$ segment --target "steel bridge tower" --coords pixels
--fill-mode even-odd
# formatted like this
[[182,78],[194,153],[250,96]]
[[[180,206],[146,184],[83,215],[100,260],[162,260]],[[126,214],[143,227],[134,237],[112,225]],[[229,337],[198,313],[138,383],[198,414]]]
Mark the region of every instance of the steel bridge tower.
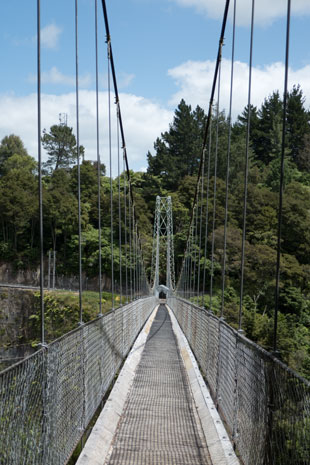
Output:
[[155,218],[154,225],[153,246],[152,255],[152,268],[151,281],[153,284],[152,288],[154,292],[159,292],[159,286],[163,284],[160,281],[160,270],[166,265],[166,281],[165,286],[171,293],[175,288],[175,276],[174,257],[173,234],[172,204],[171,197],[163,197],[157,196],[156,199]]

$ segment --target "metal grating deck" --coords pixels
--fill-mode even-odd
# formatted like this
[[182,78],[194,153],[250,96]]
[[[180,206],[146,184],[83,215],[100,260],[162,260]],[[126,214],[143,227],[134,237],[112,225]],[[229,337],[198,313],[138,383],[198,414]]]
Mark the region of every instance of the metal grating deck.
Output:
[[107,461],[107,465],[210,465],[211,463],[188,383],[187,377],[172,328],[171,321],[165,306],[161,304],[154,321],[136,373],[132,387],[128,395],[123,414],[114,438],[112,453]]

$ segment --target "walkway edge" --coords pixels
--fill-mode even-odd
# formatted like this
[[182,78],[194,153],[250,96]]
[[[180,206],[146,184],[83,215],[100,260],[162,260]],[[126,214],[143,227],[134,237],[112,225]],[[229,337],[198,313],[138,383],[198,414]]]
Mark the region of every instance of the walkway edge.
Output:
[[135,375],[136,369],[140,361],[143,350],[154,319],[159,306],[157,305],[141,331],[127,358],[108,399],[98,419],[95,424],[83,450],[80,455],[76,465],[104,465],[110,451],[113,439],[115,433],[129,392]]
[[198,367],[196,360],[185,336],[171,308],[166,304],[172,323],[172,327],[177,340],[180,351],[190,384],[191,390],[203,430],[211,459],[213,465],[241,465],[235,453],[231,442],[221,419],[217,411],[210,394]]

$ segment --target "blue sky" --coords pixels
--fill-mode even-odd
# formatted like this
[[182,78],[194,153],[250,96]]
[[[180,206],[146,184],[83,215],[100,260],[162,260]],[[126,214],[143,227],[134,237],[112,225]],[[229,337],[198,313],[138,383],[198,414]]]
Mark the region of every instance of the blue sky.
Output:
[[[198,104],[207,109],[225,0],[107,0],[113,50],[121,97],[121,101],[130,165],[135,170],[146,169],[146,151],[152,150],[155,138],[168,128],[181,97],[194,106]],[[0,56],[2,67],[0,78],[0,138],[12,132],[20,135],[31,155],[36,156],[36,0],[11,0],[1,5],[0,26]],[[68,125],[75,127],[74,87],[75,71],[74,38],[74,0],[42,0],[42,124],[47,128],[58,121],[58,114],[65,111],[68,115]],[[258,0],[257,4],[254,43],[253,102],[259,105],[264,97],[277,88],[283,88],[283,73],[286,0]],[[81,100],[81,142],[86,148],[87,158],[95,159],[95,125],[94,88],[95,84],[94,39],[94,0],[79,0],[79,43]],[[290,62],[290,85],[301,83],[310,106],[310,51],[309,46],[310,2],[306,0],[292,0],[293,11]],[[238,114],[246,103],[249,47],[249,17],[251,0],[237,0],[236,80],[235,84],[234,115]],[[107,162],[107,95],[106,91],[107,73],[105,35],[103,24],[101,1],[98,0],[99,17],[100,93],[100,150],[103,161]],[[229,88],[229,76],[231,49],[231,22],[229,22],[226,35],[223,60],[222,106],[227,107]]]

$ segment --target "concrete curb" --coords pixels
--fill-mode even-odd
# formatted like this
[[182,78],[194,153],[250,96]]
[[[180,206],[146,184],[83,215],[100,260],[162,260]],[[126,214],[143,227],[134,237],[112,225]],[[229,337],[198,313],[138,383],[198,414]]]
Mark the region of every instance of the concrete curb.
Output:
[[176,337],[184,364],[188,377],[192,393],[197,410],[205,437],[211,459],[213,465],[241,465],[234,451],[228,435],[214,404],[208,389],[200,373],[196,360],[173,312],[167,304],[167,306],[172,323],[173,330]]
[[104,465],[110,451],[114,435],[124,408],[125,403],[133,381],[137,367],[140,361],[143,350],[154,319],[159,306],[157,305],[140,333],[134,345],[127,358],[107,401],[80,455],[76,465]]

